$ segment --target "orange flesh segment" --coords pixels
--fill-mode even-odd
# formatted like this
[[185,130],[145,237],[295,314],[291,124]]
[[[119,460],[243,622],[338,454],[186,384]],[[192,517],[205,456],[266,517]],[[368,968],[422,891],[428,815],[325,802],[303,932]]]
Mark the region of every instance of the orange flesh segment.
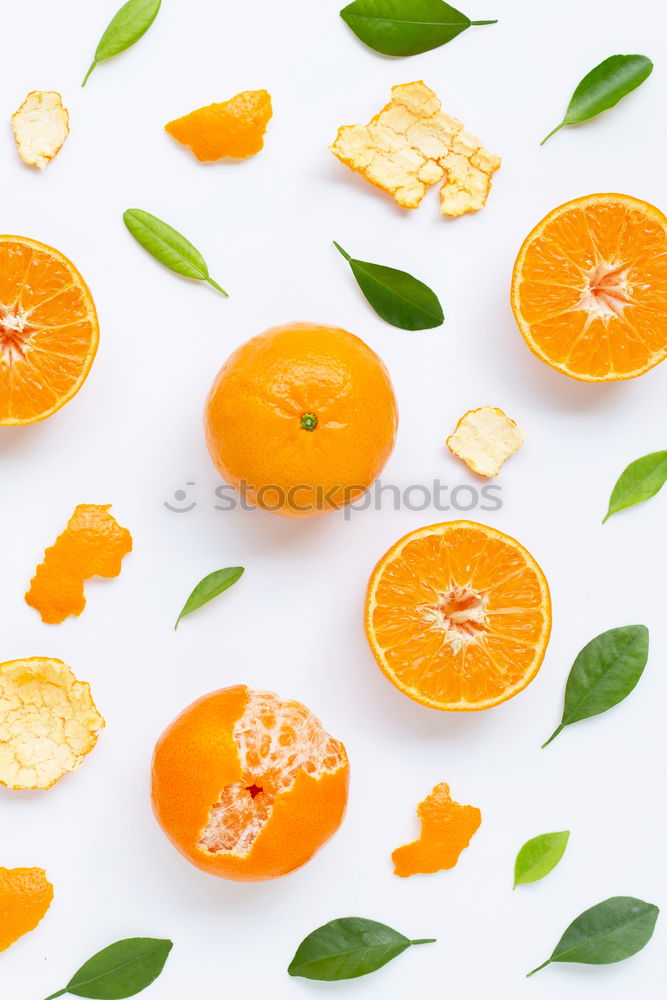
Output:
[[132,550],[132,539],[128,530],[120,526],[109,512],[110,505],[84,505],[77,506],[65,530],[51,547],[46,550],[44,560],[38,567],[25,598],[26,602],[40,613],[43,623],[59,624],[68,616],[79,616],[86,605],[83,582],[93,576],[114,577],[119,576],[123,557]]
[[170,122],[165,126],[166,131],[181,143],[188,146],[199,161],[215,161],[225,157],[246,158],[259,152],[263,147],[263,139],[268,122],[272,116],[271,95],[265,90],[241,92],[226,102],[212,104],[194,111],[187,115]]
[[233,737],[237,747],[241,769],[241,779],[222,788],[218,802],[212,805],[207,823],[200,833],[199,848],[214,854],[229,853],[239,857],[248,857],[254,843],[271,817],[276,799],[293,788],[298,774],[302,771],[316,779],[347,767],[347,757],[343,745],[328,735],[317,718],[300,702],[283,700],[271,692],[251,691],[244,711],[234,727]]
[[23,868],[9,869],[0,867],[0,952],[6,950],[22,936],[36,928],[48,910],[53,898],[53,887],[48,881],[42,868]]
[[460,854],[469,844],[472,837],[481,824],[481,813],[478,808],[467,805],[463,806],[452,800],[448,784],[440,782],[418,807],[417,812],[421,825],[420,837],[415,841],[398,848],[391,854],[395,867],[394,873],[400,877],[408,877],[415,874],[429,874],[445,869],[451,869],[457,864]]
[[551,613],[548,584],[535,560],[514,538],[475,522],[460,521],[420,528],[397,543],[378,564],[369,583],[366,608],[366,631],[380,668],[397,687],[411,698],[434,708],[457,711],[486,709],[509,699],[527,686],[539,670],[550,635]]
[[544,361],[565,374],[584,381],[610,381],[636,377],[667,358],[667,218],[653,206],[625,195],[592,195],[561,206],[544,219],[524,242],[515,266],[511,300],[519,327],[531,350]]
[[24,424],[44,419],[64,405],[80,388],[88,373],[97,349],[99,329],[93,300],[82,278],[70,262],[61,254],[49,247],[21,237],[0,236],[0,425]]

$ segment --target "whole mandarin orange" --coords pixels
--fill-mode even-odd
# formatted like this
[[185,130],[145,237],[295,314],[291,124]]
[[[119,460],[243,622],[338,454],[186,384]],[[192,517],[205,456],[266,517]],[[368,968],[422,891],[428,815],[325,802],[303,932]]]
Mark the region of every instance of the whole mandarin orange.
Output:
[[214,381],[205,408],[205,427],[209,452],[220,474],[254,505],[290,517],[310,517],[336,510],[360,497],[382,471],[394,447],[398,420],[397,405],[389,376],[383,362],[361,339],[342,329],[305,323],[296,323],[272,328],[243,344],[229,358]]
[[304,865],[337,830],[343,818],[348,797],[349,765],[344,745],[331,737],[308,709],[299,702],[282,699],[272,693],[234,686],[208,694],[184,710],[159,738],[155,749],[152,768],[152,800],[156,818],[175,847],[195,866],[213,875],[239,881],[256,881],[281,877]]

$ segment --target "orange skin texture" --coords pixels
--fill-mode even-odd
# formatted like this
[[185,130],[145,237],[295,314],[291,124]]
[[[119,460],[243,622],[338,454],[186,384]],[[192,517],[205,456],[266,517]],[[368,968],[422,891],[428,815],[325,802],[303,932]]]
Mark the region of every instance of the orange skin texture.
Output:
[[78,505],[65,530],[46,551],[44,561],[38,566],[25,597],[26,603],[37,610],[46,624],[59,624],[69,616],[79,616],[86,605],[83,582],[93,576],[111,578],[119,575],[123,557],[132,550],[132,539],[129,531],[118,524],[109,511],[111,505]]
[[200,162],[212,162],[226,157],[235,158],[246,158],[256,154],[263,148],[263,139],[268,122],[272,116],[271,95],[265,90],[241,92],[226,102],[211,104],[170,122],[165,127],[166,131],[180,143],[188,146]]
[[173,845],[195,866],[212,875],[238,881],[258,881],[276,878],[290,873],[305,864],[338,829],[346,809],[349,781],[349,766],[316,779],[301,770],[292,788],[276,798],[271,816],[246,857],[212,853],[198,847],[200,833],[207,823],[212,804],[216,803],[223,787],[242,778],[237,746],[232,736],[234,725],[243,714],[248,698],[248,688],[240,685],[220,690],[204,696],[186,709],[165,731],[156,743],[152,767],[152,799],[155,816]]
[[463,806],[451,799],[449,787],[446,783],[441,783],[419,804],[417,812],[421,825],[420,837],[415,841],[398,848],[392,853],[396,876],[407,877],[417,874],[428,874],[455,867],[461,853],[469,844],[472,837],[481,824],[481,813],[478,808],[467,805]]
[[6,950],[22,936],[36,928],[48,910],[54,895],[53,887],[46,878],[44,870],[40,868],[18,868],[14,869],[0,868],[0,952]]
[[[270,329],[246,342],[231,355],[215,379],[206,403],[204,419],[207,444],[213,461],[223,478],[237,489],[247,484],[244,495],[250,503],[292,518],[319,516],[357,500],[380,474],[393,450],[398,424],[398,412],[390,378],[382,361],[362,340],[343,329],[307,323],[294,323]],[[315,414],[318,424],[311,432],[300,425],[304,414]]]

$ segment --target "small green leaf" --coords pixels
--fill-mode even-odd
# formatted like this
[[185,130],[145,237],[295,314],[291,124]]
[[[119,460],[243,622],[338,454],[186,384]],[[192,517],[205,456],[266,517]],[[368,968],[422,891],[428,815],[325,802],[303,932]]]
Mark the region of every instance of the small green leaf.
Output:
[[384,924],[363,918],[349,917],[331,921],[309,934],[300,944],[287,972],[292,976],[321,981],[335,981],[355,978],[366,975],[379,969],[411,946],[432,943],[435,939],[411,940]]
[[661,489],[667,481],[667,451],[658,451],[644,456],[634,461],[628,465],[615,484],[609,502],[609,507],[603,523],[613,514],[654,497]]
[[444,318],[443,310],[435,293],[426,285],[406,272],[388,267],[354,259],[334,240],[334,245],[348,262],[355,278],[363,294],[376,313],[387,322],[396,327],[411,331],[429,329],[442,325]]
[[84,86],[93,71],[99,63],[128,49],[143,36],[153,23],[160,9],[161,0],[129,0],[118,11],[109,24],[103,34],[97,47],[93,61],[81,85]]
[[612,897],[585,911],[570,924],[559,941],[550,958],[527,975],[531,976],[553,962],[566,962],[599,965],[610,964],[625,960],[641,950],[652,937],[659,912],[658,907],[633,897]]
[[542,747],[547,746],[568,725],[605,712],[625,699],[637,684],[647,663],[649,647],[649,631],[644,625],[635,625],[608,630],[590,641],[578,654],[571,669],[566,686],[564,710],[560,725]]
[[91,1000],[124,1000],[144,990],[160,975],[173,945],[170,940],[146,938],[128,938],[114,943],[96,954],[75,973],[65,988],[51,995],[47,1000],[53,1000],[68,993]]
[[214,572],[206,576],[196,586],[188,598],[176,621],[174,628],[176,630],[182,618],[201,607],[229,588],[239,580],[244,572],[244,567],[229,567]]
[[541,834],[527,841],[520,850],[516,858],[514,873],[514,887],[523,884],[532,883],[540,880],[550,873],[557,865],[563,856],[567,846],[570,834],[568,831]]
[[563,121],[545,137],[541,145],[562,128],[588,120],[613,107],[624,97],[641,85],[653,71],[653,62],[644,55],[614,55],[603,61],[584,77],[575,90]]
[[498,23],[494,20],[474,21],[442,0],[355,0],[340,11],[340,15],[361,41],[374,50],[386,55],[397,56],[407,56],[421,53],[443,45],[473,25],[485,25]]
[[124,222],[129,231],[138,242],[162,264],[176,273],[189,278],[205,281],[227,297],[227,292],[210,277],[207,264],[199,251],[181,234],[166,223],[147,212],[137,209],[128,209],[123,216]]

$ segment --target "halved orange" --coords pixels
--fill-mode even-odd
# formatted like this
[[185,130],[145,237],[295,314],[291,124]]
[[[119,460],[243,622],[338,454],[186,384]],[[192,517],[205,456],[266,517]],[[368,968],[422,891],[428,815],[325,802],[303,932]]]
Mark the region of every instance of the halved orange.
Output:
[[535,355],[557,370],[578,380],[593,382],[625,380],[642,375],[667,357],[667,217],[654,206],[624,194],[594,194],[561,205],[546,216],[525,240],[515,264],[511,296],[512,307],[522,335]]
[[21,425],[40,421],[56,412],[78,392],[87,376],[95,356],[99,337],[99,327],[93,299],[82,277],[72,263],[57,250],[33,240],[18,236],[0,236],[0,425]]
[[443,711],[468,711],[486,709],[506,701],[524,689],[536,676],[544,657],[551,630],[551,601],[546,577],[530,553],[513,538],[483,524],[465,520],[432,525],[413,531],[397,542],[379,561],[370,579],[366,599],[365,620],[366,634],[379,666],[397,688],[417,702]]

